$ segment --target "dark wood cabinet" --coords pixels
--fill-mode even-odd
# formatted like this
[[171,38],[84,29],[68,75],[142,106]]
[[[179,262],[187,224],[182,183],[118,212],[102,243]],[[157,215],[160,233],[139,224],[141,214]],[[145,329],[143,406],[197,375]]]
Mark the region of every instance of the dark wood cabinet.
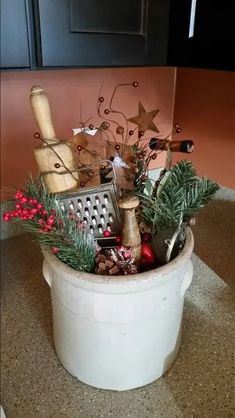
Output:
[[231,70],[235,70],[235,28],[232,11],[232,0],[194,0],[11,0],[1,0],[1,68],[18,68],[89,67],[136,66],[162,66],[166,65]]
[[235,29],[233,9],[233,0],[204,0],[172,0],[171,5],[171,11],[169,27],[169,36],[168,63],[172,65],[189,67],[206,68],[226,70],[235,70]]
[[169,0],[69,0],[38,0],[38,10],[40,25],[42,66],[109,66],[152,65],[165,65],[167,58],[169,7]]
[[31,4],[28,0],[1,0],[1,68],[31,68],[33,57],[33,36],[29,22],[31,18],[32,9]]

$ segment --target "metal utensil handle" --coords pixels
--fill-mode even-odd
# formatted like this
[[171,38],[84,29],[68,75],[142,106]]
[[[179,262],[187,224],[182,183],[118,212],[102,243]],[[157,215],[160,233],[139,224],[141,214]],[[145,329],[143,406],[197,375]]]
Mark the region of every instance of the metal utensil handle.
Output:
[[180,218],[179,223],[174,233],[170,239],[166,239],[165,242],[167,245],[168,246],[167,251],[165,257],[165,261],[168,263],[170,260],[173,249],[177,239],[181,231],[185,230],[185,226],[183,222],[183,216],[182,211]]

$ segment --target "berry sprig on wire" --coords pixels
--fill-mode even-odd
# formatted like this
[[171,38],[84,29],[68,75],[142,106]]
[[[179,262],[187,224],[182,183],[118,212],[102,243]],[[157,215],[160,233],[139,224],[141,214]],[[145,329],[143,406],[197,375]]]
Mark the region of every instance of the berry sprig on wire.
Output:
[[35,198],[30,198],[26,197],[24,193],[18,190],[15,194],[15,207],[13,210],[5,212],[3,216],[4,221],[8,222],[14,218],[18,218],[22,220],[31,220],[35,218],[35,216],[40,215],[44,218],[47,214],[47,212],[43,205]]
[[[115,109],[113,103],[115,96],[120,88],[127,86],[139,87],[137,82],[117,84],[112,93],[108,104],[105,104],[105,99],[101,94],[102,86],[97,101],[97,112],[99,116],[103,121],[98,129],[101,129],[106,135],[110,134],[113,139],[115,151],[128,166],[130,175],[126,169],[123,174],[133,178],[133,188],[137,188],[138,190],[142,190],[148,177],[148,169],[151,161],[156,159],[161,152],[167,150],[172,139],[172,136],[181,132],[181,128],[178,123],[175,126],[166,136],[162,136],[153,121],[154,117],[159,113],[159,109],[157,109],[147,112],[142,104],[139,101],[139,112],[137,116],[129,118],[121,110]],[[146,136],[144,132],[151,130],[157,133],[157,138],[152,138],[152,136]],[[130,129],[130,122],[138,126],[134,129]],[[123,119],[123,124],[113,118],[117,115],[119,120]],[[137,139],[133,141],[136,129],[137,131]],[[120,141],[117,140],[119,135]],[[129,143],[131,139],[132,144]]]
[[[54,165],[55,169],[62,167],[64,168],[64,172],[60,172],[53,170],[48,171],[43,173],[44,175],[47,174],[55,173],[61,175],[68,173],[76,180],[77,180],[75,176],[74,175],[73,171],[70,170],[69,167],[67,167],[65,163],[59,154],[58,154],[53,145],[55,144],[50,144],[48,140],[44,138],[41,137],[40,133],[36,132],[34,134],[34,138],[37,139],[41,140],[45,145],[51,149],[51,151],[55,154],[56,158],[60,161],[60,163],[56,162]],[[57,144],[58,143],[66,143],[69,147],[70,145],[67,140],[61,140],[55,140]]]
[[[131,83],[121,83],[116,85],[111,95],[109,103],[105,108],[102,114],[102,106],[104,103],[104,97],[99,94],[97,102],[97,112],[100,118],[105,120],[100,124],[100,129],[101,129],[110,133],[115,143],[115,148],[116,152],[121,154],[122,158],[125,151],[125,146],[128,145],[130,139],[134,133],[135,130],[129,129],[129,125],[128,120],[125,114],[121,110],[114,109],[113,102],[116,94],[118,90],[122,87],[131,86],[137,88],[139,82],[135,81]],[[123,124],[121,124],[116,120],[109,116],[120,116],[123,120]],[[111,129],[111,124],[116,125],[115,134],[114,134]],[[116,135],[121,136],[121,145],[117,142]]]
[[42,185],[39,179],[35,179],[29,177],[25,191],[16,191],[13,203],[14,207],[3,214],[3,219],[8,222],[10,221],[21,222],[25,230],[33,234],[37,242],[43,247],[47,247],[62,261],[71,267],[77,270],[89,272],[93,271],[95,262],[96,248],[96,244],[92,235],[87,232],[83,223],[77,218],[75,214],[68,211],[63,210],[56,195],[49,194]]

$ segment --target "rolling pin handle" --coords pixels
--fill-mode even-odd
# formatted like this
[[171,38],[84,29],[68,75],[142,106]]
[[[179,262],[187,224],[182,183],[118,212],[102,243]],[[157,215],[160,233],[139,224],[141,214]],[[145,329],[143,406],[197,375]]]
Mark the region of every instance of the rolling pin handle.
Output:
[[[42,138],[46,140],[48,144],[53,144],[58,143],[52,120],[50,105],[46,94],[44,90],[39,86],[32,86],[30,94],[30,100],[32,108],[34,115],[42,136]],[[48,145],[44,143],[44,146]]]

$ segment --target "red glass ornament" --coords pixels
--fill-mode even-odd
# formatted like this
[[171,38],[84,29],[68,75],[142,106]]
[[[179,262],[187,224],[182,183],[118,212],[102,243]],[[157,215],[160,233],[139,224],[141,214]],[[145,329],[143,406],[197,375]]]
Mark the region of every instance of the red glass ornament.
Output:
[[136,87],[134,88],[138,87],[138,83],[139,82],[135,81],[132,83],[133,87]]
[[56,168],[60,168],[60,164],[59,163],[55,163],[54,166]]
[[34,134],[34,138],[36,139],[40,139],[40,133],[36,132]]
[[43,209],[43,206],[40,202],[37,206],[38,211],[39,210]]
[[144,134],[144,132],[143,131],[139,131],[138,133],[138,137],[141,138]]
[[82,146],[80,145],[79,146],[78,144],[77,149],[79,152],[82,150]]
[[109,114],[110,110],[109,112],[109,109],[105,109],[104,112],[106,115]]
[[85,183],[84,182],[80,182],[80,187],[84,187],[85,185]]
[[153,265],[155,263],[156,259],[154,252],[151,245],[149,243],[145,242],[141,243],[141,258],[142,256],[141,263],[142,265],[149,266]]
[[116,144],[115,147],[115,148],[117,151],[120,150],[120,145]]
[[134,133],[134,131],[132,130],[129,131],[129,136],[132,136]]
[[109,230],[105,230],[104,232],[103,230],[103,236],[106,237],[110,237],[111,236],[111,232]]
[[94,129],[94,125],[93,124],[89,124],[89,128],[90,130]]
[[154,153],[151,158],[153,159],[151,160],[155,160],[157,158],[157,154],[155,153]]
[[102,96],[98,98],[98,100],[100,103],[104,102],[104,96],[103,98]]

